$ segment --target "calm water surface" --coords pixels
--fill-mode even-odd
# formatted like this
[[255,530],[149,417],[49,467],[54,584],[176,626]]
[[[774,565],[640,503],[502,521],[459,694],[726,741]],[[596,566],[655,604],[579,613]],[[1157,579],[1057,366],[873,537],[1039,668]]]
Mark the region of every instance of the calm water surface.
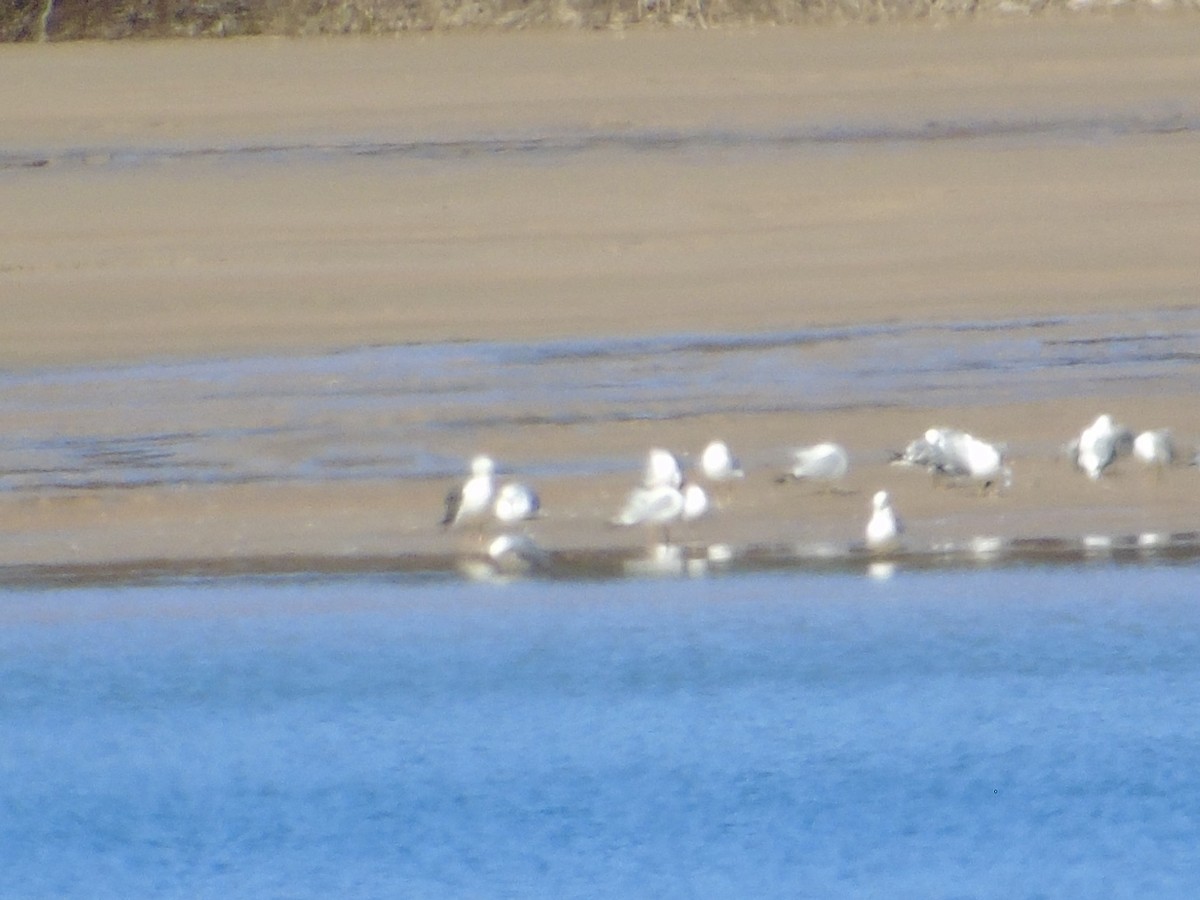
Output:
[[8,587],[0,598],[0,895],[19,897],[432,897],[455,896],[1106,897],[1191,896],[1200,879],[1200,619],[1195,564],[1096,564],[898,571],[881,581],[856,572],[751,572],[697,579],[608,579],[475,584],[447,574],[167,582],[140,586]]
[[[544,443],[537,428],[683,419],[725,413],[766,413],[907,406],[918,395],[926,406],[985,405],[1039,399],[1095,397],[1098,404],[1166,390],[1190,398],[1200,387],[1200,307],[1130,313],[970,323],[898,323],[740,335],[679,334],[661,337],[518,342],[437,343],[363,348],[329,355],[227,359],[0,374],[0,491],[361,478],[444,478],[461,474],[464,456],[527,433],[530,447]],[[598,456],[579,459],[536,458],[521,462],[527,477],[593,474],[639,468],[641,461]]]

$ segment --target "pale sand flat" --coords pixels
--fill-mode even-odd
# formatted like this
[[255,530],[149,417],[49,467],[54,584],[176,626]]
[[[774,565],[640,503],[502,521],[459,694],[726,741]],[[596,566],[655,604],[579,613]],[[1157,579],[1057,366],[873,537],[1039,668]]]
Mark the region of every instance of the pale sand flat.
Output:
[[[1095,138],[868,142],[824,150],[706,150],[681,157],[609,148],[533,163],[502,154],[454,164],[395,156],[227,160],[168,155],[129,165],[108,152],[432,140],[492,135],[773,132],[878,124],[918,130],[929,122],[1131,121],[1141,115],[1193,122],[1200,114],[1200,22],[1132,17],[924,28],[744,29],[698,33],[464,35],[412,40],[222,41],[5,47],[0,78],[24,88],[0,95],[0,147],[47,164],[5,168],[0,236],[0,365],[9,370],[165,358],[312,352],[376,343],[497,337],[519,339],[688,331],[752,332],[888,320],[981,320],[1191,307],[1200,300],[1200,142],[1188,131]],[[521,430],[482,448],[515,465],[531,455],[639,454],[652,445],[697,449],[718,433],[751,460],[813,440],[838,439],[856,456],[845,495],[817,496],[753,466],[720,512],[691,526],[695,540],[765,542],[859,536],[866,498],[886,487],[915,539],[961,534],[1038,535],[1187,530],[1200,526],[1200,471],[1179,468],[1156,482],[1128,469],[1093,485],[1054,459],[1054,448],[1102,410],[1089,399],[930,410],[914,395],[911,407],[864,414],[713,416],[663,424]],[[438,551],[452,545],[436,526],[447,482],[145,488],[0,495],[0,562]],[[886,452],[938,422],[991,436],[1013,447],[1014,488],[997,499],[931,487],[924,477],[885,466]],[[606,545],[642,539],[604,527],[635,478],[612,475],[538,484],[546,516],[533,527],[546,548]],[[1102,406],[1126,422],[1170,425],[1183,441],[1200,435],[1200,413],[1169,377]]]

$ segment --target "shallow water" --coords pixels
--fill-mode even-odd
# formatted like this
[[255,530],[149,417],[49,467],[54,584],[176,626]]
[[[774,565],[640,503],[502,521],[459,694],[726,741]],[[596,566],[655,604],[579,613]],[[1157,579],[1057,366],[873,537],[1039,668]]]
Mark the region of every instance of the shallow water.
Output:
[[[727,412],[779,412],[907,406],[916,395],[929,407],[1057,398],[1129,396],[1154,392],[1165,377],[1179,394],[1200,391],[1200,308],[965,324],[903,323],[726,336],[684,334],[653,338],[604,338],[572,341],[439,343],[368,348],[322,356],[236,359],[0,374],[0,491],[99,486],[451,476],[462,471],[461,446],[487,446],[489,432],[512,434],[521,427],[685,418]],[[582,459],[535,458],[522,465],[528,476],[595,474],[620,470],[631,461],[598,455]]]
[[1086,564],[898,571],[881,581],[857,572],[750,572],[697,580],[522,581],[503,586],[473,584],[445,574],[176,581],[140,587],[5,590],[0,599],[0,894],[25,897],[396,896],[1187,896],[1199,877],[1200,797],[1193,785],[1200,754],[1200,614],[1194,562],[1178,565]]
[[909,145],[936,142],[1087,142],[1117,140],[1133,136],[1193,133],[1200,131],[1198,118],[1177,108],[1142,112],[1068,113],[955,118],[950,120],[845,122],[767,130],[712,128],[681,130],[641,129],[600,129],[411,140],[346,139],[341,137],[309,142],[246,144],[165,144],[151,147],[95,146],[49,151],[0,152],[0,169],[36,169],[48,166],[129,167],[198,161],[228,164],[281,164],[316,160],[328,162],[357,157],[458,164],[498,160],[542,164],[590,154],[615,152],[663,156],[723,153],[786,153],[849,150],[865,144]]

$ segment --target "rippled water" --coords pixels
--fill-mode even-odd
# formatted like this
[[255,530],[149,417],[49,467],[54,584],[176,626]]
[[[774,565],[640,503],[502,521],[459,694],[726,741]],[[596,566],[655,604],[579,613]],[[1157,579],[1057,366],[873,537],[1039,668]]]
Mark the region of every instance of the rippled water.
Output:
[[1200,617],[1194,567],[1101,565],[900,571],[882,582],[857,573],[758,572],[692,581],[635,579],[476,585],[445,575],[170,582],[143,587],[10,590],[0,593],[0,894],[23,897],[736,896],[982,897],[1189,896],[1200,877],[1200,795],[1193,788],[1200,757]]
[[[1125,314],[950,324],[891,324],[728,336],[690,335],[517,343],[438,343],[366,348],[326,356],[221,360],[0,375],[0,489],[358,477],[442,477],[461,471],[461,455],[446,451],[448,435],[469,444],[486,431],[550,423],[565,425],[639,419],[674,419],[725,412],[790,411],[906,405],[915,394],[929,407],[1062,397],[1118,396],[1154,390],[1145,386],[1168,376],[1179,393],[1200,391],[1200,308]],[[529,476],[613,471],[626,461],[597,457],[579,460],[534,459],[525,468]]]

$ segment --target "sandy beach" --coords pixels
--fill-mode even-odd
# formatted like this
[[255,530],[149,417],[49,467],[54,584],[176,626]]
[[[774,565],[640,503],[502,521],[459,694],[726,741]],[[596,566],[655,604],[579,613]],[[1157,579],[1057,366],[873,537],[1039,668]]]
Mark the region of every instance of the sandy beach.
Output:
[[[524,342],[633,335],[746,334],[871,323],[1009,321],[1022,317],[1127,316],[1196,309],[1200,295],[1200,23],[1191,17],[1120,17],[987,23],[685,32],[464,34],[417,37],[2,46],[0,77],[24,88],[0,96],[0,290],[7,319],[0,331],[0,371],[13,378],[88,367],[332,353],[365,346],[501,339]],[[1124,461],[1112,477],[1092,484],[1056,457],[1057,447],[1102,411],[1138,427],[1170,426],[1189,451],[1200,435],[1194,387],[1200,360],[1192,353],[1135,382],[1112,384],[1110,397],[1034,396],[980,407],[912,396],[888,408],[702,415],[672,420],[465,432],[448,438],[447,453],[492,452],[517,472],[529,458],[637,457],[653,444],[694,452],[720,434],[758,464],[718,512],[689,531],[689,541],[745,543],[856,539],[873,489],[887,486],[922,544],[967,534],[1011,537],[1194,531],[1200,526],[1200,471],[1179,466],[1156,478]],[[436,528],[447,478],[12,489],[0,493],[0,565],[454,552],[466,538]],[[887,466],[887,453],[932,424],[952,424],[1010,443],[1017,480],[1002,496],[932,486],[926,476]],[[605,525],[630,484],[631,471],[544,479],[539,540],[552,549],[638,545],[645,537]],[[847,444],[858,462],[842,494],[774,483],[773,460],[784,447],[830,437]],[[119,432],[121,418],[87,425],[49,404],[35,411],[0,404],[0,436]]]

